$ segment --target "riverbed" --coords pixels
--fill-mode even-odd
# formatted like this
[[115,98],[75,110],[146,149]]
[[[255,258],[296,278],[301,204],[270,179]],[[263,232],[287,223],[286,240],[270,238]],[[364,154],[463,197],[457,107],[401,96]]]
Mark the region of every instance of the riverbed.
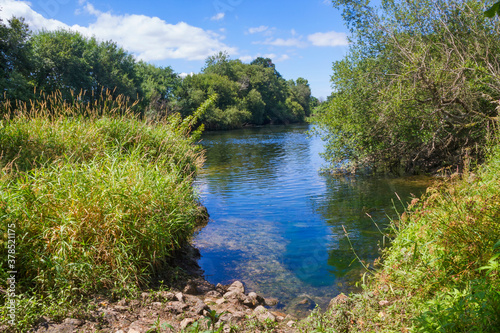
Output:
[[195,237],[194,244],[200,251],[202,256],[199,262],[209,282],[226,284],[236,280],[242,281],[248,290],[280,300],[278,307],[301,316],[317,305],[325,308],[331,298],[342,292],[347,293],[354,290],[364,270],[356,257],[370,263],[379,256],[379,250],[385,241],[380,229],[386,228],[390,217],[395,217],[414,196],[419,197],[430,182],[424,178],[385,178],[361,176],[336,176],[319,172],[326,164],[320,155],[324,148],[322,139],[308,136],[309,125],[289,125],[260,127],[237,130],[205,133],[202,138],[206,159],[205,166],[195,182],[203,203],[210,215],[209,223]]

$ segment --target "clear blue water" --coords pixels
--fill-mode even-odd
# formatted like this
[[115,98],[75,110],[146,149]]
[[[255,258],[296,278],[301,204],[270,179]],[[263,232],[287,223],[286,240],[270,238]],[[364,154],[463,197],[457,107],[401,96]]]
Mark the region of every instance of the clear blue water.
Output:
[[236,280],[242,281],[248,290],[280,300],[280,307],[297,314],[297,303],[307,297],[323,308],[339,293],[352,291],[363,272],[343,231],[344,226],[358,256],[369,263],[378,257],[382,236],[375,224],[382,228],[389,222],[387,216],[395,216],[394,206],[402,210],[402,206],[395,193],[405,202],[411,201],[411,195],[420,196],[428,183],[428,179],[412,178],[397,179],[354,176],[335,176],[322,174],[318,171],[326,164],[319,154],[324,148],[320,138],[307,136],[308,125],[294,125],[253,128],[231,131],[205,133],[201,141],[207,153],[205,165],[195,184],[210,215],[209,224],[199,232],[194,241],[202,256],[199,262],[209,282],[226,284]]

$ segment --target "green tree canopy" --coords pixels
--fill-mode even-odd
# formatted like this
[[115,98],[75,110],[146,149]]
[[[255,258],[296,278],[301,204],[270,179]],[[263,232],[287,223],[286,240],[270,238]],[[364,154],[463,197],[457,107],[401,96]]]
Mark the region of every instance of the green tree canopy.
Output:
[[370,7],[368,1],[335,0],[334,5],[343,10],[343,15],[352,32],[350,52],[343,60],[334,62],[332,80],[334,92],[328,106],[322,109],[318,121],[326,130],[328,143],[326,155],[332,163],[368,164],[382,169],[403,172],[411,172],[461,165],[469,158],[481,159],[484,152],[481,148],[492,134],[498,114],[498,105],[495,101],[500,99],[500,80],[497,56],[500,50],[498,31],[498,20],[488,20],[482,15],[484,8],[482,4],[475,1],[459,0],[417,1],[383,0],[380,7]]

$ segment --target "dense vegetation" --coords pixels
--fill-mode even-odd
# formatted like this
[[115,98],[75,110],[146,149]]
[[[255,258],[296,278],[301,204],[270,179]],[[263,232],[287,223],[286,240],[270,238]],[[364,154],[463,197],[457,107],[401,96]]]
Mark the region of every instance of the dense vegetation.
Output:
[[138,113],[151,117],[174,113],[179,113],[186,117],[193,114],[208,97],[216,93],[220,97],[200,120],[209,129],[222,129],[237,128],[248,124],[259,125],[273,123],[303,122],[310,113],[310,104],[315,102],[306,79],[300,78],[286,81],[277,71],[271,60],[266,58],[258,58],[247,65],[238,60],[231,60],[227,54],[221,53],[208,58],[202,72],[183,79],[169,67],[159,67],[140,61],[111,41],[102,42],[94,38],[87,38],[76,32],[61,30],[32,33],[22,19],[12,18],[7,25],[0,21],[0,100],[19,100],[25,102],[39,98],[39,90],[49,95],[57,91],[65,99],[72,99],[81,92],[87,92],[80,96],[87,101],[93,102],[109,91],[114,97],[121,95],[138,102],[134,110]]
[[444,181],[429,188],[422,199],[415,198],[407,208],[405,203],[400,219],[393,221],[387,237],[394,238],[391,246],[383,251],[383,261],[366,273],[362,284],[364,291],[339,300],[324,314],[316,313],[303,323],[303,332],[450,332],[498,332],[500,323],[500,146],[497,146],[485,163],[475,172],[466,169],[462,175],[456,174]]
[[335,0],[333,5],[343,10],[343,15],[352,33],[350,51],[345,58],[333,64],[332,84],[334,91],[328,102],[319,111],[316,119],[326,131],[328,143],[327,158],[338,165],[349,166],[369,165],[375,169],[400,173],[409,172],[429,171],[444,167],[461,167],[468,158],[481,161],[484,157],[484,148],[498,121],[500,93],[500,64],[497,59],[500,52],[500,26],[498,18],[490,19],[483,16],[484,6],[483,2],[462,0],[412,1],[383,0],[380,7],[370,7],[368,1]]
[[[472,1],[403,1],[383,0],[380,8],[368,7],[368,1],[332,1],[335,5],[344,8],[344,16],[354,34],[351,52],[344,60],[334,63],[332,80],[336,89],[326,103],[319,107],[317,120],[327,132],[329,143],[327,155],[338,166],[366,164],[379,169],[401,172],[427,171],[440,167],[452,166],[458,171],[428,189],[422,199],[414,198],[409,206],[401,201],[403,211],[384,234],[393,240],[390,247],[383,249],[381,261],[377,260],[374,267],[368,267],[362,281],[363,292],[334,300],[325,314],[315,312],[301,327],[303,332],[498,332],[500,321],[500,148],[498,133],[498,118],[500,90],[498,57],[500,49],[499,19],[485,18],[483,4]],[[491,17],[500,12],[500,1],[491,7],[486,16]]]
[[[61,94],[49,95],[42,101],[12,107],[7,101],[1,106],[5,112],[0,120],[0,215],[1,230],[14,230],[16,236],[15,258],[17,305],[17,328],[24,331],[37,317],[55,307],[61,309],[82,297],[102,293],[108,295],[130,295],[140,288],[148,285],[154,272],[165,268],[170,255],[189,240],[205,214],[200,207],[192,186],[193,176],[203,160],[199,148],[193,144],[198,137],[189,133],[196,120],[193,116],[182,120],[178,115],[151,122],[140,120],[130,109],[130,105],[124,97],[110,97],[97,103],[82,102],[66,103]],[[7,261],[7,232],[0,240],[0,279],[5,282],[9,276]],[[196,117],[214,101],[210,98],[198,111]],[[7,318],[7,307],[1,306],[2,321]],[[2,305],[7,297],[2,293]]]

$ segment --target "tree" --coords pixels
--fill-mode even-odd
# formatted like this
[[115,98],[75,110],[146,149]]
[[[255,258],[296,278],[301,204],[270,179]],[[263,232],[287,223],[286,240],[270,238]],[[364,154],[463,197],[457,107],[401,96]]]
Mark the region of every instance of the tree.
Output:
[[27,100],[31,98],[33,89],[30,83],[30,76],[33,69],[32,55],[32,51],[28,42],[30,35],[29,29],[23,18],[17,18],[13,17],[8,22],[6,26],[0,19],[0,100],[4,98],[9,99]]
[[380,8],[369,7],[367,1],[336,0],[333,4],[342,9],[353,35],[349,53],[346,58],[333,64],[332,82],[334,93],[326,108],[322,108],[318,121],[327,131],[327,157],[334,163],[368,164],[377,168],[399,172],[414,172],[455,165],[462,165],[467,158],[481,159],[484,152],[481,148],[491,134],[498,112],[494,103],[500,96],[499,68],[497,64],[496,56],[500,50],[498,39],[498,21],[487,21],[482,14],[482,5],[472,1],[449,0],[431,1],[410,1],[384,0]]
[[496,15],[500,16],[500,1],[492,5],[492,7],[490,8],[484,13],[486,17],[492,18]]

